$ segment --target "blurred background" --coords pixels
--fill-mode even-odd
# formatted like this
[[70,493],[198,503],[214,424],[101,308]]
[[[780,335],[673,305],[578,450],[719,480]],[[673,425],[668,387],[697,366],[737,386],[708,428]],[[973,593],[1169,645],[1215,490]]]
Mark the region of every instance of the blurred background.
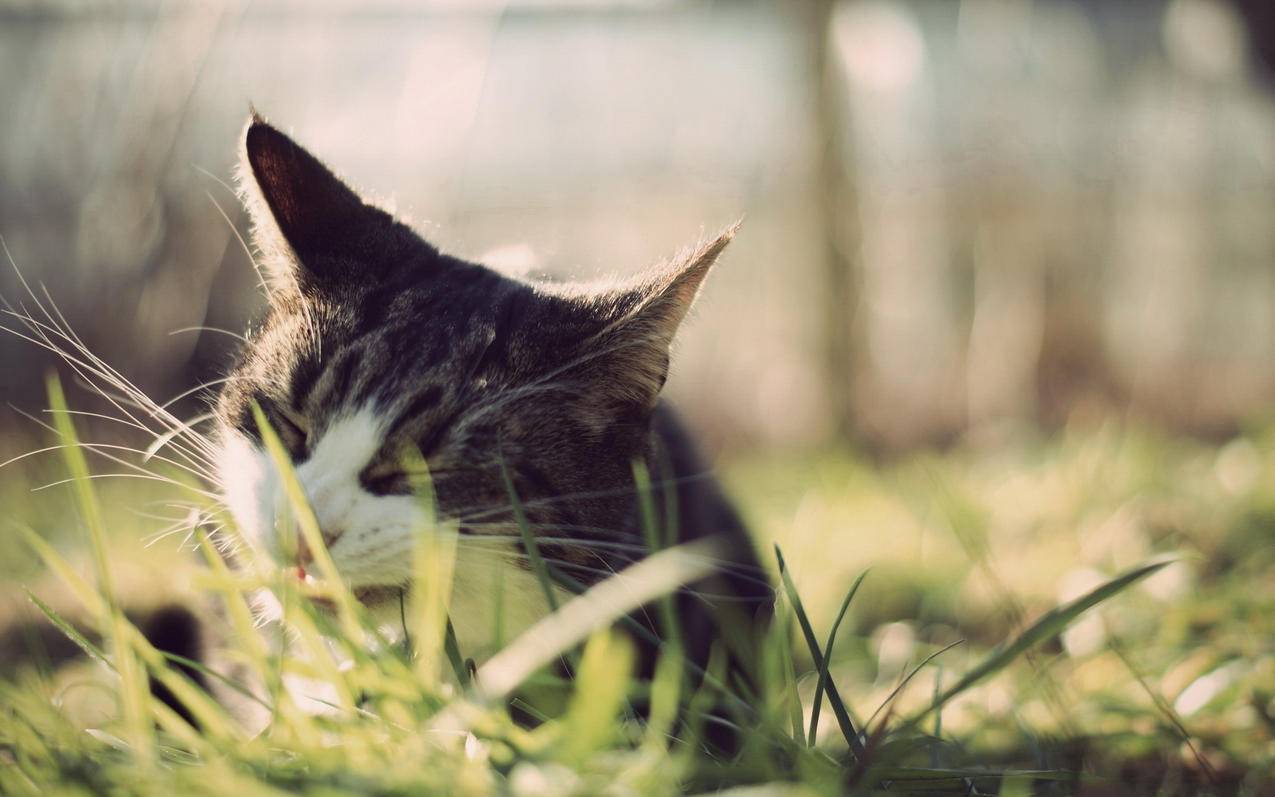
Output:
[[[742,216],[746,225],[681,340],[671,391],[719,451],[851,441],[887,452],[1022,426],[1057,427],[1075,414],[1130,413],[1191,434],[1224,435],[1275,403],[1275,113],[1262,56],[1271,52],[1273,16],[1266,2],[997,0],[794,2],[237,2],[207,3],[7,1],[0,5],[0,233],[22,274],[43,283],[88,345],[156,396],[175,395],[221,372],[236,341],[203,326],[240,332],[261,308],[231,184],[239,133],[251,103],[370,193],[396,207],[446,250],[518,270],[573,276],[634,272]],[[0,393],[21,407],[42,406],[45,353],[8,336],[0,339]],[[4,264],[0,293],[18,296],[14,271]]]
[[[509,0],[166,3],[141,0],[0,0],[0,234],[17,269],[47,290],[89,347],[156,398],[179,396],[222,373],[241,332],[263,309],[232,184],[239,135],[251,104],[447,250],[513,271],[575,278],[636,272],[743,216],[744,225],[680,338],[670,390],[719,462],[763,549],[781,543],[820,634],[857,573],[874,567],[835,651],[834,675],[867,715],[910,665],[958,638],[968,641],[914,679],[913,705],[1039,613],[1160,552],[1180,560],[944,714],[944,734],[958,746],[1029,751],[1015,760],[1039,768],[1114,757],[1143,764],[1131,777],[1275,772],[1275,253],[1275,4],[1265,0],[667,0]],[[100,481],[117,535],[119,582],[140,602],[197,584],[177,546],[188,511],[164,483]],[[25,460],[0,474],[0,507],[85,561],[79,525],[64,488],[30,490],[66,477],[58,458]],[[42,376],[55,362],[34,345],[0,334],[0,399],[33,414],[48,404]],[[9,532],[0,533],[0,617],[27,604],[17,583],[44,584],[35,558]],[[48,436],[18,412],[0,413],[0,459],[36,448]],[[119,425],[80,417],[86,438],[111,440]],[[13,267],[0,262],[0,296],[23,298]],[[1079,760],[1047,739],[1098,739]],[[193,416],[205,399],[197,392],[177,404]],[[95,407],[83,391],[71,405]]]

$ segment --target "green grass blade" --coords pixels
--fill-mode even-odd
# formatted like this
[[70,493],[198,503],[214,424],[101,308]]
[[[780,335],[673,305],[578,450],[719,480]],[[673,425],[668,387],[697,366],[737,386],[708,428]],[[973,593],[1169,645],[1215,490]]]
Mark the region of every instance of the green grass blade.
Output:
[[[437,692],[442,660],[447,659],[459,679],[463,670],[463,659],[460,654],[448,614],[457,554],[458,536],[454,527],[437,523],[435,498],[425,459],[417,450],[404,456],[404,469],[413,475],[411,480],[413,491],[426,519],[424,526],[417,530],[413,554],[413,588],[408,595],[409,626],[414,640],[414,666],[421,681],[429,692]],[[455,648],[452,652],[448,650],[449,637]]]
[[55,429],[65,447],[62,451],[74,489],[77,507],[87,530],[93,557],[99,591],[107,606],[107,614],[102,623],[103,638],[114,642],[116,671],[119,678],[123,718],[129,744],[140,762],[152,763],[155,753],[155,739],[150,710],[150,694],[144,671],[137,661],[127,633],[127,623],[118,604],[108,554],[106,524],[93,484],[90,471],[76,432],[63,390],[56,376],[50,376],[46,383]]
[[[352,595],[344,583],[323,539],[317,519],[297,475],[290,455],[258,404],[254,401],[251,407],[255,422],[287,498],[287,516],[277,519],[287,531],[295,523],[322,578],[321,589],[323,596],[333,601],[344,639],[354,641],[362,638]],[[335,688],[342,709],[348,711],[354,708],[354,699],[345,680],[341,678],[315,622],[317,612],[310,603],[302,604],[300,585],[289,571],[280,570],[276,575],[278,582],[275,591],[284,607],[285,623],[297,641],[309,648],[314,665],[321,668],[327,681]],[[286,551],[290,542],[296,546],[286,530],[283,539]],[[347,645],[347,650],[357,652],[361,645]],[[293,553],[284,554],[291,560]]]
[[[640,518],[648,551],[652,553],[667,547],[666,538],[661,532],[659,518],[656,511],[649,472],[644,464],[639,460],[632,464],[633,475],[638,498]],[[681,634],[673,597],[664,595],[657,603],[664,639],[677,646],[681,647]]]
[[553,581],[546,565],[540,555],[537,542],[530,530],[529,523],[504,459],[502,457],[500,461],[502,478],[509,498],[513,515],[530,562],[540,584],[551,612],[558,610],[558,601],[553,589]]
[[24,590],[28,598],[47,619],[90,658],[97,661],[114,670],[114,665],[104,651],[88,639],[58,613],[28,589]]
[[1183,743],[1191,752],[1198,765],[1213,784],[1218,784],[1218,775],[1216,770],[1206,757],[1201,754],[1190,733],[1177,713],[1159,693],[1150,686],[1123,649],[1121,645],[1113,639],[1110,644],[1111,649],[1122,663],[1125,668],[1136,681],[1158,711],[1171,727],[1175,729]]
[[593,635],[585,645],[575,681],[576,686],[563,721],[563,759],[578,764],[587,761],[589,755],[609,745],[618,734],[622,725],[616,719],[626,699],[634,658],[632,645],[627,638],[612,631],[604,629]]
[[911,726],[929,713],[940,708],[955,697],[990,676],[1002,670],[1026,650],[1058,634],[1080,615],[1168,565],[1173,560],[1163,560],[1136,567],[1108,581],[1076,599],[1045,613],[1012,641],[999,647],[980,663],[940,695],[929,707],[905,724]]
[[808,746],[814,746],[822,704],[823,695],[830,679],[829,672],[831,656],[837,632],[847,612],[849,607],[868,572],[866,569],[856,579],[847,593],[832,625],[824,649],[826,655],[823,664],[819,668],[819,673],[812,704],[812,712],[809,726],[808,741]]
[[158,651],[165,661],[188,668],[217,681],[233,691],[267,709],[271,709],[271,705],[246,686],[200,662],[166,651],[160,650]]
[[[899,683],[882,702],[865,723],[865,730],[872,722],[903,690],[912,679],[927,665],[941,655],[961,644],[966,640],[957,640],[932,653],[915,666]],[[942,726],[936,724],[936,735]]]
[[668,746],[669,736],[674,730],[681,698],[685,665],[681,648],[667,644],[660,651],[651,683],[649,716],[647,723],[644,743],[653,750],[664,751]]
[[[217,589],[222,594],[239,649],[247,656],[257,672],[265,673],[269,654],[265,641],[256,628],[252,610],[242,590],[231,587]],[[233,578],[229,568],[204,529],[196,529],[196,539],[205,560],[213,574],[220,579],[228,582]],[[243,549],[248,553],[252,550],[245,544]]]
[[[824,658],[805,610],[785,562],[780,547],[776,544],[774,548],[783,585],[817,669],[826,670]],[[863,754],[864,748],[846,706],[839,693],[834,682],[830,678],[826,683],[827,697],[845,739],[857,758]]]
[[780,691],[777,697],[785,711],[792,739],[799,746],[805,742],[800,696],[797,687],[797,673],[790,642],[792,633],[787,625],[791,622],[787,614],[779,614],[775,621],[776,635],[771,638],[777,641],[770,647],[778,653],[778,660],[775,664],[777,681],[780,685]]
[[70,566],[66,561],[52,546],[30,527],[23,524],[15,524],[15,527],[40,560],[49,568],[91,614],[98,623],[104,623],[108,609],[101,595]]
[[55,376],[51,376],[46,382],[55,429],[64,446],[62,452],[76,496],[76,503],[89,534],[89,538],[99,590],[112,610],[117,608],[116,594],[108,558],[104,518],[93,486],[89,468],[77,435],[60,382]]
[[452,622],[448,617],[446,624],[443,648],[459,684],[463,688],[468,688],[471,679],[469,669],[466,665],[464,658],[460,651],[458,640]]
[[[184,673],[168,666],[165,656],[146,640],[140,631],[129,625],[131,643],[152,677],[168,689],[179,704],[189,711],[200,729],[210,740],[221,743],[242,738],[239,726],[226,714],[224,710],[204,689],[197,685]],[[155,700],[155,707],[163,704]]]
[[705,576],[709,571],[708,563],[721,552],[711,541],[701,541],[658,552],[598,583],[528,629],[509,645],[490,659],[479,669],[475,684],[479,699],[490,701],[503,699],[534,672],[578,644],[595,631],[615,621],[649,601]]

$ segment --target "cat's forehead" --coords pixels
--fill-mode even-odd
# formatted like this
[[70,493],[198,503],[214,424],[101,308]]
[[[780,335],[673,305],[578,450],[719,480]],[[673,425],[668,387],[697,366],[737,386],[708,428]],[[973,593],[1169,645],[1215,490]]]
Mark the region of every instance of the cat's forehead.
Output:
[[458,280],[443,280],[435,283],[372,285],[315,301],[298,301],[277,310],[261,335],[254,339],[246,374],[296,410],[312,417],[335,417],[370,404],[390,411],[409,401],[417,412],[430,409],[422,404],[444,405],[479,387],[503,388],[546,367],[588,331],[570,302],[500,276],[475,270]]

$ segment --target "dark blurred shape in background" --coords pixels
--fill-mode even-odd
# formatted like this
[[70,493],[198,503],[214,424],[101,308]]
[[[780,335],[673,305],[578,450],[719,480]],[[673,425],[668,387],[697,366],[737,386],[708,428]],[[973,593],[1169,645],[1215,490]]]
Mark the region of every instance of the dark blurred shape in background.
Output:
[[[971,0],[804,2],[272,2],[200,4],[0,1],[0,234],[26,278],[43,283],[89,346],[156,396],[176,395],[218,374],[237,341],[208,327],[240,332],[261,307],[231,181],[238,135],[251,103],[373,194],[387,199],[445,249],[513,269],[573,277],[635,271],[743,215],[746,224],[682,340],[671,390],[717,447],[817,444],[844,437],[886,450],[1130,411],[1190,433],[1221,434],[1275,405],[1275,110],[1263,78],[1275,74],[1275,12],[1266,0],[1077,1]],[[41,406],[46,353],[11,337],[0,337],[0,393],[21,408]],[[0,294],[18,300],[18,281],[5,263]]]

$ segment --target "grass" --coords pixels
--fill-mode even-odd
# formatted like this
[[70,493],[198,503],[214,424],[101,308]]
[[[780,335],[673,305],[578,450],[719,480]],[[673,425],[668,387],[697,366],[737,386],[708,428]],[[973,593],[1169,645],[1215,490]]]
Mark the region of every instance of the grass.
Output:
[[[669,645],[650,682],[633,677],[633,630],[619,619],[638,600],[653,600],[696,576],[705,552],[666,547],[627,582],[606,583],[564,604],[544,623],[471,671],[445,614],[456,535],[445,526],[422,530],[415,567],[422,585],[404,610],[411,650],[387,639],[330,571],[319,585],[303,586],[263,561],[237,575],[224,570],[206,538],[192,538],[206,564],[179,553],[175,536],[148,548],[139,544],[158,523],[131,514],[152,500],[172,501],[173,484],[93,481],[81,447],[61,448],[62,460],[8,471],[0,491],[18,511],[3,544],[16,555],[0,564],[7,598],[28,601],[88,653],[80,664],[56,671],[27,666],[0,684],[0,793],[282,794],[680,794],[732,789],[742,794],[933,793],[1265,793],[1275,756],[1275,480],[1275,430],[1259,429],[1219,447],[1109,426],[985,450],[961,449],[875,465],[840,451],[737,461],[726,472],[771,560],[779,587],[775,622],[762,651],[763,693],[722,697],[722,671],[712,662],[704,680]],[[224,602],[238,662],[267,718],[263,732],[251,734],[194,688],[135,629],[121,608],[185,585],[185,596],[214,595]],[[292,653],[281,657],[253,626],[244,592],[266,584],[280,594],[293,636]],[[721,707],[743,731],[739,756],[710,755],[699,742]],[[198,733],[145,689],[148,675],[182,695],[203,729]],[[326,711],[307,710],[282,687],[286,675],[326,686]],[[62,442],[75,442],[72,418],[55,386],[52,425]],[[294,502],[299,528],[317,552],[323,543],[303,503]],[[29,493],[30,479],[54,481],[72,478],[53,490]],[[330,601],[336,612],[318,612],[306,591]],[[547,588],[555,575],[543,562],[536,569]],[[549,664],[566,658],[570,678]],[[631,707],[649,704],[645,721]]]

